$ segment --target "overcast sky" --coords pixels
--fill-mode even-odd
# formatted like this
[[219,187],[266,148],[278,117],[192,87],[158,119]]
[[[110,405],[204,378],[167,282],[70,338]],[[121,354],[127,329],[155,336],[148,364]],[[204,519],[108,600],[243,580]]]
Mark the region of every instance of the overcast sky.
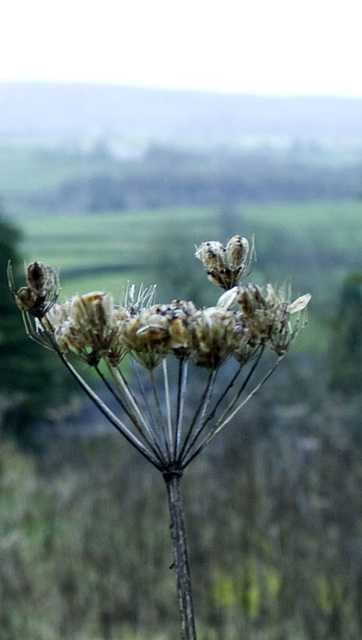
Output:
[[292,0],[181,0],[101,0],[9,0],[4,2],[0,14],[0,80],[35,80],[88,81],[177,88],[210,89],[222,91],[294,94],[298,93],[362,96],[361,3],[357,0],[303,0],[296,2]]

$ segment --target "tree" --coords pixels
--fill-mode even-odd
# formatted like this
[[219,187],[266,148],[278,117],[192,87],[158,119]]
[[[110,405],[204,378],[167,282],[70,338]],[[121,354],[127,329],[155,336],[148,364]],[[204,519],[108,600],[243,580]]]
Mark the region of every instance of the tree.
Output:
[[29,339],[25,332],[21,317],[10,292],[7,279],[7,262],[11,260],[15,278],[23,282],[23,266],[19,254],[19,245],[22,235],[20,230],[16,227],[0,212],[0,403],[0,425],[5,432],[11,434],[23,442],[30,443],[32,431],[28,428],[34,425],[37,420],[44,418],[51,404],[59,401],[63,405],[67,395],[67,379],[59,365],[55,363],[50,353],[39,349],[35,343]]
[[357,272],[350,275],[345,281],[341,291],[338,315],[335,325],[335,330],[331,350],[331,360],[332,368],[330,386],[332,390],[342,392],[349,395],[361,391],[362,364],[362,327],[361,323],[362,307],[362,273]]

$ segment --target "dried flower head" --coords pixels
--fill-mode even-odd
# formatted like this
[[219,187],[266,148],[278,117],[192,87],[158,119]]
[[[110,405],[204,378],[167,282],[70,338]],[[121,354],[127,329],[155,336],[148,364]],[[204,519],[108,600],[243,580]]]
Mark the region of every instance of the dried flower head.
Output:
[[[283,357],[300,329],[302,317],[311,297],[308,293],[292,302],[286,288],[277,291],[270,283],[264,287],[250,284],[240,288],[239,282],[249,271],[255,257],[254,246],[250,247],[246,239],[236,234],[225,246],[215,241],[201,243],[195,254],[202,262],[210,279],[224,290],[214,306],[198,310],[193,303],[177,299],[167,304],[154,304],[155,287],[135,289],[134,285],[128,286],[124,304],[115,306],[112,295],[98,291],[75,296],[61,304],[57,302],[59,283],[57,274],[43,262],[33,262],[26,268],[26,285],[16,290],[10,263],[8,269],[9,286],[23,317],[27,332],[35,340],[56,352],[77,381],[109,420],[148,460],[164,473],[182,472],[211,439],[229,422],[274,370],[276,363],[246,397],[241,397],[250,381],[267,346]],[[94,368],[97,375],[107,386],[122,409],[122,418],[115,414],[83,379],[67,354],[73,354]],[[189,393],[186,389],[189,369],[187,361],[193,361],[197,366],[208,369],[203,390],[193,417],[186,419],[185,400]],[[135,388],[131,387],[120,364],[126,355],[143,366],[149,374],[147,385],[135,366]],[[220,385],[216,384],[218,370],[230,357],[237,361],[229,368],[233,375],[216,397]],[[172,357],[178,360],[177,377],[169,377],[168,365]],[[163,379],[163,390],[160,395],[159,377],[153,371],[159,364]],[[169,380],[177,378],[176,393],[170,393]],[[249,367],[244,377],[241,370],[249,363]],[[149,394],[153,397],[154,407],[149,402]],[[102,359],[105,367],[98,366]]]
[[202,261],[209,279],[227,291],[236,285],[246,273],[255,257],[254,248],[252,250],[248,261],[249,249],[249,243],[246,238],[236,235],[231,238],[225,248],[220,242],[212,241],[202,243],[196,250],[195,256]]
[[240,291],[239,296],[239,300],[244,318],[250,333],[250,345],[255,346],[263,342],[268,341],[271,347],[280,355],[286,352],[299,331],[299,327],[298,318],[293,327],[290,322],[290,314],[299,312],[306,308],[311,298],[311,294],[306,294],[292,303],[286,301],[285,289],[279,289],[278,295],[273,287],[270,283],[264,288],[254,285],[249,284]]
[[58,275],[51,267],[41,262],[34,262],[28,265],[26,271],[27,285],[22,287],[18,290],[16,290],[11,262],[9,261],[7,270],[9,287],[15,299],[17,305],[23,313],[27,313],[38,318],[43,318],[55,303],[58,297],[60,287]]
[[194,331],[194,317],[196,312],[196,308],[193,302],[174,300],[170,306],[171,317],[170,318],[170,336],[171,340],[170,345],[173,354],[182,359],[190,357],[192,350]]
[[38,328],[38,334],[44,331],[50,331],[60,351],[65,354],[71,351],[92,366],[98,364],[101,358],[110,358],[113,362],[120,361],[126,351],[119,348],[118,339],[119,328],[114,314],[113,295],[95,291],[82,296],[75,296],[61,305],[54,305]]
[[196,362],[199,366],[214,369],[218,368],[220,365],[244,344],[247,342],[249,334],[240,314],[224,308],[220,306],[210,307],[196,313],[194,319],[195,326],[194,355]]
[[166,309],[161,305],[154,305],[126,317],[120,324],[120,338],[127,349],[134,357],[138,361],[148,369],[154,368],[167,354],[169,350],[170,336],[169,326],[170,320]]

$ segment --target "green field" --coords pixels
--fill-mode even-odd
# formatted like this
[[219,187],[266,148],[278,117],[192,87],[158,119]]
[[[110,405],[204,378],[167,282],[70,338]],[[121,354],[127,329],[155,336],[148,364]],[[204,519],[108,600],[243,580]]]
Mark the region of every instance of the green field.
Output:
[[92,157],[86,154],[63,151],[56,153],[50,148],[40,146],[34,147],[31,143],[27,146],[23,143],[18,145],[14,144],[0,145],[0,193],[6,196],[37,193],[58,188],[62,183],[75,175],[80,176],[85,176],[93,173],[119,171],[120,164],[117,160]]
[[[155,283],[154,265],[158,255],[165,255],[164,271],[157,271],[157,281],[169,278],[167,259],[167,250],[176,264],[182,282],[182,273],[202,273],[201,264],[193,258],[195,245],[210,238],[225,241],[221,212],[211,207],[199,208],[176,208],[161,210],[65,216],[22,220],[24,235],[21,251],[27,261],[39,260],[49,263],[60,271],[63,298],[93,290],[111,291],[117,301],[122,300],[128,282],[149,285]],[[250,279],[261,284],[270,281],[274,284],[282,284],[286,278],[291,278],[295,296],[309,290],[313,295],[310,313],[310,327],[302,339],[304,345],[323,350],[328,340],[324,324],[324,317],[336,313],[341,286],[348,275],[361,269],[360,251],[362,246],[361,203],[357,202],[247,206],[237,211],[235,220],[240,222],[234,230],[250,238],[254,232],[257,251],[257,265]],[[213,297],[219,293],[206,282]],[[176,289],[173,297],[179,297],[183,292]]]
[[[210,207],[200,208],[175,208],[162,210],[65,216],[41,217],[37,219],[21,219],[21,226],[24,232],[22,251],[26,260],[41,260],[50,263],[62,271],[84,267],[94,270],[109,267],[109,273],[116,267],[135,266],[147,273],[149,254],[163,252],[162,242],[171,237],[173,242],[178,241],[190,251],[185,260],[192,259],[195,244],[208,239],[226,240],[223,234],[220,212]],[[245,206],[238,212],[236,232],[249,237],[254,233],[258,257],[258,268],[264,272],[264,251],[272,256],[266,269],[274,275],[280,270],[293,277],[296,282],[308,280],[311,272],[319,267],[320,280],[334,289],[351,270],[360,268],[360,252],[362,245],[361,203],[357,202]],[[284,264],[288,255],[288,241],[293,243],[296,270],[288,270],[294,264]],[[84,278],[72,278],[72,288],[77,287]],[[275,233],[282,242],[273,247]],[[303,273],[297,273],[303,260]],[[111,279],[117,280],[117,274],[112,274]]]
[[[118,296],[124,284],[130,277],[137,282],[153,283],[148,263],[150,254],[161,251],[161,239],[164,232],[171,234],[176,222],[189,240],[190,258],[194,255],[194,244],[204,239],[203,231],[207,229],[207,233],[215,234],[215,224],[212,224],[212,212],[208,210],[199,210],[191,209],[168,211],[120,213],[105,213],[98,215],[59,216],[46,219],[42,218],[22,221],[22,225],[25,235],[22,250],[27,260],[39,260],[49,263],[68,276],[62,280],[63,291],[67,296],[75,291],[84,292],[90,288],[108,289]],[[76,269],[87,269],[81,277]]]

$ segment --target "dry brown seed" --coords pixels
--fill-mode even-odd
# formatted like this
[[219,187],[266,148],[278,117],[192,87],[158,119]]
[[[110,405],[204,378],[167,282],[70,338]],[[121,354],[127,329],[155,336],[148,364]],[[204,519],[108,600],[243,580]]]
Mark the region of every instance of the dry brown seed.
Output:
[[32,310],[37,301],[38,295],[29,287],[21,287],[15,294],[15,300],[17,305],[21,311],[27,312],[31,313]]
[[231,238],[226,247],[226,257],[227,263],[230,269],[240,269],[245,263],[248,255],[249,249],[249,243],[247,239],[238,235],[236,235]]
[[27,268],[27,278],[29,286],[37,292],[41,294],[45,294],[50,291],[51,291],[55,284],[55,276],[54,272],[50,266],[45,264],[41,262],[34,262],[29,264]]

